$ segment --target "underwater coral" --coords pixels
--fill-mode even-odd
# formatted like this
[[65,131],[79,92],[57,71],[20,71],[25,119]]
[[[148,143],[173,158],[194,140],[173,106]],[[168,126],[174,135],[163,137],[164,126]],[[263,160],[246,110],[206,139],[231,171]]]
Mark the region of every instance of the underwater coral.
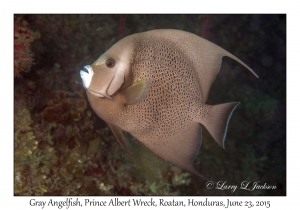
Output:
[[36,39],[40,38],[40,33],[31,31],[28,27],[28,23],[20,17],[17,17],[14,23],[14,76],[20,76],[22,71],[26,72],[30,71],[31,67],[34,63],[34,54],[31,49],[31,43]]

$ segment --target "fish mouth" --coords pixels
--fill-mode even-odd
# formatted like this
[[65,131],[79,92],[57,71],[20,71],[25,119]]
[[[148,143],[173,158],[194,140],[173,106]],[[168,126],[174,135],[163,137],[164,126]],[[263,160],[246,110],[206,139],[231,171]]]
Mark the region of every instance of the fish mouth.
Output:
[[87,66],[84,66],[83,70],[80,71],[80,75],[83,83],[83,85],[87,90],[90,85],[92,77],[94,73],[92,67],[89,65],[85,65]]

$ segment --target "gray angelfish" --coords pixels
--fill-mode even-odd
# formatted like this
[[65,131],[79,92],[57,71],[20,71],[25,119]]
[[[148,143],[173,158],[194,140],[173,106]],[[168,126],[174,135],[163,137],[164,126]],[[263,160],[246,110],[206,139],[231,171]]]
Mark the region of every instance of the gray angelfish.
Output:
[[97,115],[107,123],[122,146],[133,159],[124,141],[122,131],[128,132],[136,138],[157,155],[163,159],[202,178],[207,179],[193,168],[193,162],[201,145],[201,125],[205,126],[209,132],[219,145],[224,148],[224,144],[228,123],[233,112],[240,102],[234,102],[216,105],[210,105],[206,104],[210,88],[220,68],[222,57],[227,56],[239,62],[257,77],[256,73],[238,58],[216,45],[200,37],[190,33],[178,30],[163,29],[150,31],[131,35],[124,38],[115,44],[92,64],[86,66],[80,72],[89,102]]

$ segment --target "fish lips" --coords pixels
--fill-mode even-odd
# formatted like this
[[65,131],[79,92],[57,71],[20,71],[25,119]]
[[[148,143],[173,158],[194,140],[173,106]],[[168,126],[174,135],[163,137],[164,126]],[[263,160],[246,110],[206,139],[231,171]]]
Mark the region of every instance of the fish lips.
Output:
[[92,77],[93,77],[94,72],[93,71],[93,70],[90,65],[85,65],[87,66],[84,66],[83,70],[80,71],[80,75],[83,83],[83,85],[86,89],[90,86]]

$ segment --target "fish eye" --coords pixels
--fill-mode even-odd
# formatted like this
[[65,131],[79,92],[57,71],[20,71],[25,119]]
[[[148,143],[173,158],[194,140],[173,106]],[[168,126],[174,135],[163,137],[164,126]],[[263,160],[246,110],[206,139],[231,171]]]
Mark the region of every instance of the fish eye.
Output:
[[115,66],[115,60],[111,58],[109,60],[108,58],[105,62],[106,66],[109,68],[111,68]]

